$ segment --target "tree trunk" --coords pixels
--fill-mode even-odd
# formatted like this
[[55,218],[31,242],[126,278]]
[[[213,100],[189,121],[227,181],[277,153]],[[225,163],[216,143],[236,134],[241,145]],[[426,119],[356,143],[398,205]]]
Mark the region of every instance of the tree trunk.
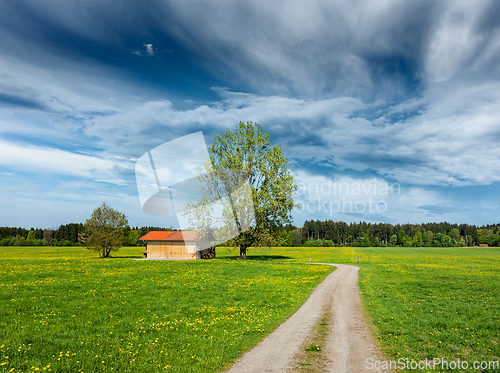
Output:
[[240,259],[246,259],[246,253],[247,247],[246,245],[240,244]]

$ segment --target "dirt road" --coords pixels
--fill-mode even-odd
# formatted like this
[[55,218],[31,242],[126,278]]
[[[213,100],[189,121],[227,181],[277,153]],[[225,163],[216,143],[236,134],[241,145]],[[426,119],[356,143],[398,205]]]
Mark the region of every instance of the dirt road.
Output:
[[351,372],[355,373],[368,372],[383,372],[379,370],[366,368],[366,360],[370,358],[381,361],[382,357],[375,345],[373,338],[368,330],[361,310],[358,286],[358,267],[354,266],[338,264],[327,264],[339,267],[321,283],[297,312],[253,349],[246,353],[227,371],[231,373],[250,372],[271,372],[282,373],[293,370],[297,363],[296,356],[306,343],[312,331],[326,312],[331,312],[329,329],[325,344],[322,348],[324,357],[324,371],[339,373]]

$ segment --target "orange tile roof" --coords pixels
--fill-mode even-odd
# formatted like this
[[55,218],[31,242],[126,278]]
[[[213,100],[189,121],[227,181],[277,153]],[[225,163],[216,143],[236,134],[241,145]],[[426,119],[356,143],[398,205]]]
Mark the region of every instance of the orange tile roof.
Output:
[[151,231],[138,240],[151,241],[191,241],[196,240],[197,237],[196,232],[190,231]]

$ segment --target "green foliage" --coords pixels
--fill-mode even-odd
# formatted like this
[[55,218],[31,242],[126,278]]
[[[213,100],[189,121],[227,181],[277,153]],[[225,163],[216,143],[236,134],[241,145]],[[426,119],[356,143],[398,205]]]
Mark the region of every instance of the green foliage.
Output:
[[[489,237],[493,234],[500,234],[500,224],[484,226],[478,230],[476,226],[465,224],[451,224],[446,222],[438,223],[412,224],[397,224],[379,223],[375,224],[363,222],[347,224],[341,221],[317,221],[311,220],[305,222],[301,229],[302,235],[302,240],[300,244],[306,241],[316,239],[328,239],[334,241],[336,246],[343,246],[347,244],[351,244],[354,240],[361,236],[369,239],[372,245],[376,236],[379,240],[380,246],[386,246],[390,243],[391,236],[396,235],[398,239],[397,245],[404,246],[402,245],[419,247],[424,246],[430,247],[434,245],[434,241],[440,242],[434,237],[438,233],[455,236],[451,239],[459,246],[464,240],[464,245],[473,246],[479,243],[486,243],[491,246],[497,241],[494,235],[490,241]],[[457,230],[459,239],[457,240]]]
[[430,231],[426,231],[423,235],[423,245],[427,247],[431,247],[434,241],[434,234]]
[[137,230],[131,230],[128,234],[128,244],[132,246],[136,246],[138,242],[139,236],[139,232],[138,234]]
[[306,242],[301,246],[305,247],[323,247],[323,240],[312,240]]
[[287,231],[288,230],[283,230],[279,235],[279,239],[280,241],[279,246],[284,247],[288,247],[292,246],[291,232]]
[[30,230],[27,236],[27,240],[33,240],[37,239],[35,237],[35,232],[34,230]]
[[399,232],[398,239],[398,244],[404,246],[407,240],[406,234],[405,234],[404,230],[402,230]]
[[415,235],[414,239],[413,240],[413,246],[418,247],[422,245],[422,241],[423,237],[422,233],[419,230]]
[[[295,206],[292,195],[298,188],[292,175],[288,170],[286,166],[288,162],[282,151],[281,146],[271,146],[268,134],[264,133],[260,124],[249,122],[240,122],[231,130],[215,135],[213,145],[209,148],[210,160],[205,173],[204,185],[208,185],[201,205],[206,205],[206,203],[219,197],[220,184],[217,180],[224,179],[223,175],[237,171],[243,172],[250,186],[250,198],[254,205],[254,215],[248,214],[242,217],[234,208],[234,201],[224,214],[231,219],[236,219],[236,224],[239,229],[239,235],[232,240],[240,247],[240,258],[246,258],[246,248],[255,243],[262,240],[262,236],[279,231],[283,225],[292,222],[291,212]],[[200,231],[205,231],[204,226],[211,224],[198,216],[199,223],[190,219],[190,223]],[[237,184],[232,185],[233,181],[224,180],[224,189],[229,190],[236,189]],[[241,227],[247,225],[251,227],[243,232]]]
[[43,245],[48,246],[50,243],[52,239],[52,230],[48,229],[45,229],[43,232]]
[[489,246],[499,246],[500,242],[500,235],[496,234],[490,234],[488,237],[488,242]]
[[[84,225],[80,223],[71,223],[62,225],[54,232],[49,236],[55,240],[54,244],[58,246],[64,246],[66,241],[69,241],[70,245],[74,245],[76,243],[80,241],[80,239],[84,232]],[[46,241],[51,241],[48,236]],[[48,235],[44,232],[44,238]]]
[[313,240],[305,242],[302,246],[305,247],[334,247],[334,242],[330,240],[318,239],[320,240]]
[[[16,246],[22,237],[26,239],[20,241],[22,246],[69,246],[67,245],[77,246],[82,244],[82,238],[84,234],[84,225],[81,223],[71,223],[62,225],[57,230],[47,229],[36,229],[32,228],[29,230],[22,228],[4,227],[0,227],[0,246]],[[167,228],[163,227],[149,227],[134,228],[138,233],[140,237],[151,231],[165,230],[170,231],[174,229],[171,227]],[[124,244],[128,244],[130,228],[127,229],[127,234],[124,238]]]
[[456,241],[457,243],[460,239],[460,233],[458,229],[456,228],[452,228],[454,229],[451,229],[448,235],[452,238],[451,239]]
[[87,219],[85,225],[86,232],[85,243],[87,249],[97,252],[101,258],[105,258],[109,257],[111,251],[117,251],[122,244],[123,236],[123,230],[128,224],[126,216],[118,211],[107,205],[103,201],[102,205],[94,209],[91,218]]
[[11,239],[9,238],[2,238],[4,239],[0,240],[0,246],[10,246],[11,244]]
[[[273,232],[269,230],[263,230],[254,242],[253,246],[258,247],[268,247],[266,248],[283,246],[283,238],[279,232]],[[236,238],[231,240],[234,246],[239,246],[238,238]]]
[[363,236],[364,237],[359,237],[354,240],[353,239],[352,246],[357,247],[367,247],[371,246],[371,243],[369,239]]
[[398,236],[396,235],[392,235],[390,238],[390,242],[392,246],[396,246],[398,242]]
[[291,246],[293,247],[297,247],[302,246],[303,242],[302,237],[302,230],[300,229],[296,229],[290,232],[291,239]]
[[455,245],[456,245],[456,241],[452,240],[450,236],[442,234],[443,233],[437,233],[436,236],[436,238],[433,243],[435,247],[451,247]]

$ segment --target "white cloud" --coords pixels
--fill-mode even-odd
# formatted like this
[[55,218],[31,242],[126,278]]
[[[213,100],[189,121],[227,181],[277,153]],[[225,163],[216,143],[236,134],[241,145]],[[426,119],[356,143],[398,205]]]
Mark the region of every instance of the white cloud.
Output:
[[143,46],[146,47],[146,54],[149,56],[153,56],[155,53],[155,51],[152,44],[148,44],[144,43]]
[[51,112],[66,115],[72,115],[87,111],[111,111],[115,109],[107,102],[107,98],[116,95],[120,91],[108,90],[103,87],[106,78],[100,76],[103,72],[87,67],[77,68],[73,65],[69,72],[62,65],[58,71],[53,71],[49,69],[35,66],[20,60],[3,56],[0,60],[0,75],[2,79],[0,86],[0,93],[5,93],[31,101],[41,106],[43,111]]
[[31,191],[20,192],[19,189],[10,191],[0,187],[0,202],[3,212],[0,218],[0,226],[12,226],[50,228],[57,228],[62,224],[67,224],[71,222],[83,223],[91,216],[93,209],[104,202],[126,214],[131,226],[156,226],[165,227],[174,226],[178,228],[178,225],[174,219],[167,217],[155,217],[144,214],[137,196],[131,196],[119,190],[102,191],[96,186],[89,187],[89,183],[71,183],[63,188],[55,186],[42,191],[35,185]]
[[[380,177],[374,177],[356,178],[340,174],[320,175],[312,174],[306,171],[301,170],[294,173],[299,189],[294,198],[296,203],[300,203],[303,207],[295,209],[294,216],[297,220],[318,219],[325,219],[349,221],[406,222],[420,222],[429,220],[430,213],[420,206],[447,206],[452,203],[451,199],[440,193],[419,187],[401,185]],[[433,213],[433,219],[454,220],[454,214],[444,213]]]
[[[122,145],[129,139],[135,143],[138,148],[148,151],[144,144],[148,143],[152,147],[177,137],[180,133],[185,134],[191,130],[204,130],[206,134],[211,131],[220,131],[231,127],[241,120],[251,120],[263,124],[275,122],[284,123],[291,121],[303,121],[305,126],[312,125],[308,122],[324,118],[329,121],[336,120],[343,122],[352,112],[366,107],[363,103],[356,99],[348,97],[318,101],[292,99],[276,96],[266,97],[250,94],[231,92],[224,90],[219,92],[223,96],[223,100],[210,106],[202,105],[190,110],[180,111],[175,109],[170,101],[165,100],[148,102],[118,114],[96,119],[89,123],[85,134],[102,138],[106,147],[111,147],[119,153],[125,150]],[[126,134],[128,139],[123,139]]]
[[446,9],[437,20],[430,38],[425,60],[425,64],[429,79],[435,82],[444,81],[468,72],[480,72],[485,69],[489,69],[489,65],[494,64],[498,57],[498,47],[500,43],[500,34],[490,29],[483,30],[479,29],[490,4],[495,3],[485,0],[473,1],[461,0],[448,2]]
[[41,147],[36,147],[31,145],[23,146],[0,140],[0,165],[23,171],[34,172],[43,172],[92,178],[110,176],[115,163],[109,160],[97,157],[73,153],[61,150]]
[[[500,157],[500,149],[496,145],[500,132],[497,118],[500,118],[500,83],[494,82],[467,84],[460,82],[432,83],[421,99],[412,99],[388,110],[386,114],[375,120],[366,119],[384,107],[363,104],[360,100],[348,97],[320,100],[293,99],[275,96],[269,97],[219,90],[222,100],[209,106],[203,104],[191,110],[177,111],[170,102],[165,100],[149,102],[116,115],[95,119],[86,129],[87,135],[101,137],[103,146],[119,154],[126,154],[128,158],[139,156],[146,150],[190,132],[202,130],[207,134],[222,131],[241,121],[251,120],[262,124],[266,130],[276,135],[283,146],[288,157],[297,160],[328,164],[333,163],[337,167],[362,171],[370,169],[401,182],[417,185],[448,185],[457,186],[487,184],[500,180],[500,163],[490,161]],[[137,150],[136,154],[130,151],[132,145]]]

